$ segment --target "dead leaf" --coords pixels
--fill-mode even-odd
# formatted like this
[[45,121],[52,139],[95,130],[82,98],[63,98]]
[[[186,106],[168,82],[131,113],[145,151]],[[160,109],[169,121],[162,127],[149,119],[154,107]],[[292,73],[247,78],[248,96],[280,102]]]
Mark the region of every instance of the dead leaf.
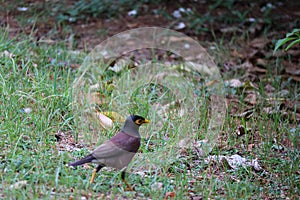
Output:
[[4,51],[0,53],[0,57],[6,57],[11,58],[15,57],[15,55],[6,50],[4,50]]
[[123,116],[116,112],[112,111],[105,111],[107,112],[103,112],[101,113],[108,117],[114,122],[125,122],[125,118]]
[[231,52],[231,55],[232,57],[241,58],[244,56],[235,49]]
[[244,99],[245,102],[251,104],[252,105],[256,105],[257,103],[257,97],[256,93],[251,93],[247,94],[247,95]]
[[279,51],[281,50],[279,50],[272,54],[274,57],[280,57],[284,56],[289,55],[296,57],[300,55],[300,50],[297,50],[289,49],[288,52],[283,50]]
[[282,151],[284,148],[284,147],[278,144],[273,144],[271,148],[278,151]]
[[185,28],[186,26],[184,22],[180,22],[173,28],[176,30],[180,30]]
[[99,93],[100,92],[94,92],[86,94],[88,102],[90,103],[88,104],[96,104],[101,105],[106,103],[105,97],[104,95]]
[[49,45],[52,45],[56,43],[57,41],[50,39],[41,39],[37,41],[39,42],[37,43],[45,43]]
[[231,27],[228,27],[222,28],[219,30],[223,33],[227,33],[240,32],[240,33],[243,32],[242,30],[235,26]]
[[255,72],[261,73],[265,73],[268,71],[266,69],[256,66],[252,68],[250,68],[250,71]]
[[262,169],[258,162],[257,158],[252,160],[247,160],[249,159],[244,158],[237,154],[235,154],[231,156],[224,156],[222,155],[218,156],[212,155],[214,156],[208,156],[205,160],[205,161],[207,164],[211,162],[221,162],[233,169],[236,169],[240,167],[244,167],[249,166],[254,168],[254,170],[258,171],[262,170]]
[[96,112],[95,114],[98,119],[99,119],[100,123],[100,124],[103,128],[108,129],[112,128],[113,124],[113,123],[112,119],[111,119],[105,115],[99,112]]
[[229,71],[231,69],[237,68],[235,63],[231,61],[227,61],[223,63],[223,66],[226,71]]
[[92,85],[89,87],[91,91],[92,90],[98,90],[100,87],[99,83]]
[[269,115],[278,113],[278,109],[275,107],[276,108],[272,107],[265,107],[261,110],[264,110],[262,111]]
[[152,185],[151,186],[152,190],[158,190],[162,189],[163,185],[163,183],[161,182],[157,182]]
[[236,182],[240,182],[241,181],[233,176],[230,176],[230,179]]
[[139,23],[128,23],[126,24],[129,29],[133,29],[134,28],[139,27]]
[[300,66],[297,65],[289,62],[285,62],[285,70],[288,74],[295,75],[300,75]]
[[213,80],[208,82],[205,84],[205,87],[212,87],[214,85],[219,83],[221,81],[217,80]]
[[174,192],[168,192],[165,194],[165,198],[164,199],[174,198],[176,195],[177,194],[173,191]]
[[247,151],[250,152],[252,151],[252,148],[256,145],[254,144],[249,144],[247,147]]
[[269,42],[270,41],[266,38],[262,37],[258,38],[253,39],[250,43],[250,46],[258,49],[263,49]]
[[251,109],[247,109],[243,112],[238,114],[234,114],[231,116],[244,118],[246,119],[249,119],[253,116],[254,110],[252,107]]
[[275,90],[275,89],[272,85],[268,84],[265,86],[265,90],[268,92],[274,92]]
[[268,61],[264,59],[259,58],[257,59],[256,60],[256,64],[257,66],[261,66],[265,68],[267,66],[268,62]]
[[247,60],[254,57],[259,51],[256,49],[248,47],[248,48],[243,49],[242,55],[242,59],[243,58]]
[[247,60],[248,61],[246,61],[240,65],[240,68],[247,69],[249,69],[253,67],[253,64]]
[[245,127],[241,125],[240,125],[236,128],[235,132],[237,136],[241,136],[245,134],[246,130],[245,132]]
[[299,124],[300,120],[300,113],[295,113],[295,117],[293,117],[294,121],[298,122]]
[[283,103],[285,107],[292,111],[295,111],[295,109],[297,113],[300,113],[300,101],[293,101],[285,99],[284,99]]
[[19,181],[9,186],[11,187],[8,188],[13,189],[18,189],[23,188],[27,185],[27,181],[25,180],[21,181]]
[[238,79],[230,79],[232,80],[224,81],[225,85],[227,85],[233,88],[239,88],[243,86],[243,83]]
[[300,82],[300,76],[290,75],[284,75],[281,77],[288,79],[293,79],[295,81]]
[[21,112],[23,112],[27,114],[31,113],[32,109],[28,107],[29,108],[25,108],[21,109]]
[[230,96],[229,95],[227,99],[226,97],[226,102],[228,106],[229,109],[230,107],[230,113],[233,117],[234,115],[235,117],[236,113],[240,112],[241,108],[241,104],[239,100],[236,97]]
[[191,140],[190,142],[189,138],[183,138],[185,139],[181,139],[178,143],[178,148],[179,146],[182,150],[185,149],[188,145],[189,143],[190,145]]
[[253,170],[260,171],[262,170],[262,167],[259,165],[258,160],[256,157],[255,159],[251,161],[250,165],[255,169]]
[[248,28],[249,32],[254,35],[258,33],[260,33],[264,26],[263,20],[258,18],[257,17],[256,22],[259,22],[254,24]]

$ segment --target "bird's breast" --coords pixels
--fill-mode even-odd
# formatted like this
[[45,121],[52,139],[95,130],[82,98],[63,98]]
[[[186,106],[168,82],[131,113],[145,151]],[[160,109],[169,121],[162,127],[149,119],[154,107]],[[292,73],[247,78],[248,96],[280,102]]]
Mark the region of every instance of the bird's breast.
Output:
[[140,146],[140,137],[135,137],[131,135],[126,133],[123,130],[116,135],[110,139],[111,142],[119,148],[126,151],[136,153],[138,150]]

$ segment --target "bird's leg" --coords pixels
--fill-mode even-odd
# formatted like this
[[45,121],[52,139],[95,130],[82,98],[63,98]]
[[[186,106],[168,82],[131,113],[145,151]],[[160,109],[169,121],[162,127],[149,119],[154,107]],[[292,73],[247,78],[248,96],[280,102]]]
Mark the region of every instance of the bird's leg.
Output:
[[122,181],[126,184],[128,192],[129,191],[134,191],[132,187],[125,179],[126,173],[126,169],[122,171],[121,174]]
[[90,180],[90,184],[92,184],[93,183],[97,172],[103,167],[105,167],[103,165],[99,165],[94,169],[93,170],[92,176]]
[[94,169],[93,170],[92,176],[90,180],[90,184],[92,184],[93,183],[97,172],[96,173],[96,168]]

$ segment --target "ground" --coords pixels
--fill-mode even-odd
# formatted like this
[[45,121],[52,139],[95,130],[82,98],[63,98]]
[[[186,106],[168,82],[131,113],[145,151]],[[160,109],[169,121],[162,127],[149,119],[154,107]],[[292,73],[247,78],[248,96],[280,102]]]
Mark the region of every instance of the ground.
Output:
[[[299,199],[299,152],[300,142],[299,138],[300,106],[299,96],[300,68],[300,54],[299,43],[286,52],[281,48],[274,53],[275,42],[299,26],[299,2],[279,1],[222,1],[152,2],[116,1],[112,3],[92,1],[1,1],[0,22],[2,28],[0,48],[1,80],[0,117],[1,175],[0,198],[41,199],[55,198],[62,199],[103,199],[160,199],[164,198],[193,199]],[[201,155],[201,142],[205,142],[205,135],[208,125],[209,108],[212,96],[206,89],[217,83],[205,83],[197,76],[191,76],[196,97],[204,97],[196,133],[197,137],[190,148],[179,145],[177,158],[168,157],[168,164],[162,166],[158,164],[150,169],[140,168],[129,176],[129,182],[134,184],[135,192],[124,191],[124,187],[116,171],[109,169],[102,170],[93,186],[88,183],[92,168],[91,164],[75,170],[65,167],[66,163],[82,157],[96,146],[99,132],[108,139],[122,125],[114,119],[114,129],[96,129],[91,125],[86,129],[75,120],[76,114],[72,105],[73,99],[72,84],[84,59],[93,48],[104,40],[116,34],[130,29],[153,26],[175,29],[199,41],[213,58],[224,80],[226,101],[228,108],[224,125],[217,139],[218,143],[209,155]],[[175,121],[156,135],[148,135],[143,139],[140,153],[157,152],[172,141],[172,133],[181,130],[175,122],[184,123],[180,118],[174,115],[181,103],[168,97],[163,105],[151,102],[145,106],[160,106],[171,113],[164,119]],[[91,101],[99,105],[99,111],[111,110],[112,91],[118,91],[117,83],[123,72],[110,74],[104,74],[102,78],[103,84],[97,92],[88,97]],[[164,60],[176,64],[180,58],[172,53],[163,51],[139,50],[123,56],[131,59],[135,64],[128,66],[133,68],[142,63],[144,58],[148,60]],[[238,155],[252,163],[237,168],[230,162]],[[180,8],[190,8],[192,12],[181,12],[182,17],[176,18],[173,13]],[[153,85],[160,88],[154,94],[161,98],[165,85]],[[137,15],[129,16],[128,12],[136,9]],[[181,21],[186,27],[177,27]],[[184,76],[190,77],[187,71],[183,71]],[[257,158],[259,168],[254,164]],[[143,105],[145,99],[139,99]],[[146,87],[144,93],[150,92]],[[116,115],[108,115],[111,119]],[[92,136],[84,138],[92,132]],[[146,133],[146,128],[140,131]]]

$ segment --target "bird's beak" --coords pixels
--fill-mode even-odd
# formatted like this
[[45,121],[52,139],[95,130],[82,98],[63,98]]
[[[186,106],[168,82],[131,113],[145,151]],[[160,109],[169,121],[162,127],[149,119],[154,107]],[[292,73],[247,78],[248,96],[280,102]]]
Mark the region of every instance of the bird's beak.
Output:
[[145,118],[144,123],[150,123],[150,120],[146,119]]

